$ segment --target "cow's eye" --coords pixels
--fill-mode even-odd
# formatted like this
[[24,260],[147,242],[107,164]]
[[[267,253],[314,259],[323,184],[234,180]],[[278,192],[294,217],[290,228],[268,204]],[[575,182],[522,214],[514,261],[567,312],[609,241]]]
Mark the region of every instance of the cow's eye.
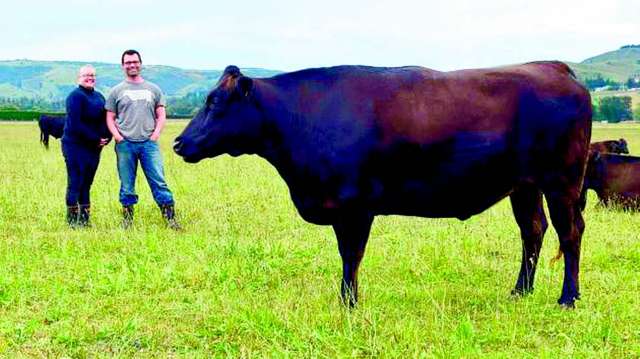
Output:
[[213,96],[210,101],[208,106],[210,110],[214,110],[218,105],[219,107],[220,102],[220,98],[217,96]]

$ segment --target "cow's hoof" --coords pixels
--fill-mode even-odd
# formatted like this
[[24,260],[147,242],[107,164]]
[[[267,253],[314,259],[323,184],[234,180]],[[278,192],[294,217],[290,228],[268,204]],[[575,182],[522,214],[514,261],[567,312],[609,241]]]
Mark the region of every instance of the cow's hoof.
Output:
[[562,309],[570,310],[575,309],[575,302],[572,298],[572,300],[565,300],[561,298],[558,301],[558,303]]
[[356,308],[357,302],[350,299],[341,298],[341,299],[343,306],[350,310],[352,310]]
[[523,297],[532,293],[533,291],[533,287],[527,289],[523,288],[519,288],[515,287],[511,292],[511,296],[514,297]]
[[571,303],[558,303],[560,304],[560,308],[566,310],[574,310],[575,308],[575,303],[573,302],[569,302]]

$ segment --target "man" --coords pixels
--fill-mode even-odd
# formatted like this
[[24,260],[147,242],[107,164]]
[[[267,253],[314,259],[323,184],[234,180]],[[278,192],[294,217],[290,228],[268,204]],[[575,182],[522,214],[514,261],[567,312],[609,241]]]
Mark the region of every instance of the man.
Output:
[[158,86],[141,78],[141,57],[137,50],[126,50],[121,57],[121,63],[126,79],[111,90],[105,105],[107,112],[107,125],[116,142],[115,149],[117,160],[118,171],[121,183],[119,199],[123,207],[123,227],[127,228],[132,225],[134,213],[134,205],[138,202],[138,197],[135,192],[135,184],[138,161],[146,177],[154,198],[170,228],[177,230],[181,228],[176,220],[175,215],[173,195],[164,179],[164,173],[161,153],[158,144],[158,140],[166,122],[165,97]]

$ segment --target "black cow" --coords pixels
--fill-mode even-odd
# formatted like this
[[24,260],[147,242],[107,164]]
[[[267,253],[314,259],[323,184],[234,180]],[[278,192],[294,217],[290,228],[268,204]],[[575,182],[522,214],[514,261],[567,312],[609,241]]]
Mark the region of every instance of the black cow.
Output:
[[175,141],[173,149],[189,163],[226,153],[233,155],[257,154],[271,163],[288,185],[291,197],[301,216],[308,222],[333,226],[343,262],[342,299],[352,306],[357,299],[357,273],[375,216],[395,214],[428,217],[456,217],[463,220],[481,212],[509,195],[515,218],[521,230],[523,250],[520,272],[513,293],[522,294],[532,291],[538,257],[547,223],[542,204],[542,194],[546,197],[565,260],[565,273],[560,304],[571,307],[579,296],[579,254],[584,225],[579,203],[591,132],[591,105],[589,93],[576,79],[569,67],[559,62],[540,62],[499,68],[441,72],[419,67],[384,68],[355,66],[309,69],[264,79],[244,77],[236,66],[229,66],[207,98],[204,106]]
[[590,143],[590,151],[594,152],[609,153],[628,154],[629,152],[627,142],[623,137],[618,140],[610,140]]
[[606,206],[613,204],[619,205],[622,208],[632,210],[640,210],[640,157],[622,155],[607,153],[601,153],[596,151],[590,154],[584,183],[583,196],[586,204],[586,191],[591,188],[597,193],[600,203]]
[[49,137],[50,135],[57,139],[61,138],[63,134],[65,119],[65,115],[48,115],[42,114],[39,118],[38,123],[40,130],[40,141],[45,147],[47,150],[49,147]]

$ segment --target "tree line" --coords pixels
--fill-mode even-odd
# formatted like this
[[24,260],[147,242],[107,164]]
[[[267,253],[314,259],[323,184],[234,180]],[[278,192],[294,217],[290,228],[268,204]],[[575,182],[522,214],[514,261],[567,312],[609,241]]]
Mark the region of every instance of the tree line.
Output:
[[[65,104],[63,100],[53,100],[41,98],[16,98],[0,97],[0,120],[10,120],[27,121],[37,119],[41,113],[49,114],[56,113],[63,114],[65,111]],[[631,96],[606,96],[593,100],[593,117],[594,121],[618,122],[622,121],[633,120],[640,121],[640,106],[639,104],[633,112]],[[181,97],[169,97],[167,100],[167,116],[170,118],[192,118],[202,106],[205,100],[207,94],[206,90],[198,92],[193,92]]]
[[601,88],[606,88],[615,91],[623,89],[635,89],[640,88],[640,74],[636,76],[632,76],[628,78],[625,82],[617,82],[608,78],[604,78],[599,74],[594,77],[590,78],[586,78],[583,82],[586,87],[591,91]]
[[65,100],[54,100],[42,98],[33,98],[21,97],[17,98],[7,97],[0,97],[0,109],[6,111],[36,111],[54,113],[65,112]]
[[593,106],[593,121],[604,121],[616,123],[622,121],[633,120],[640,121],[640,105],[637,105],[634,111],[632,107],[632,100],[630,96],[608,96],[593,100],[592,104]]
[[[37,119],[41,113],[52,114],[62,114],[66,112],[65,104],[65,100],[54,100],[42,98],[33,98],[21,97],[17,98],[5,97],[0,97],[0,120],[28,120]],[[194,116],[204,103],[207,93],[206,91],[193,92],[181,97],[173,96],[167,98],[167,118],[189,118]]]

